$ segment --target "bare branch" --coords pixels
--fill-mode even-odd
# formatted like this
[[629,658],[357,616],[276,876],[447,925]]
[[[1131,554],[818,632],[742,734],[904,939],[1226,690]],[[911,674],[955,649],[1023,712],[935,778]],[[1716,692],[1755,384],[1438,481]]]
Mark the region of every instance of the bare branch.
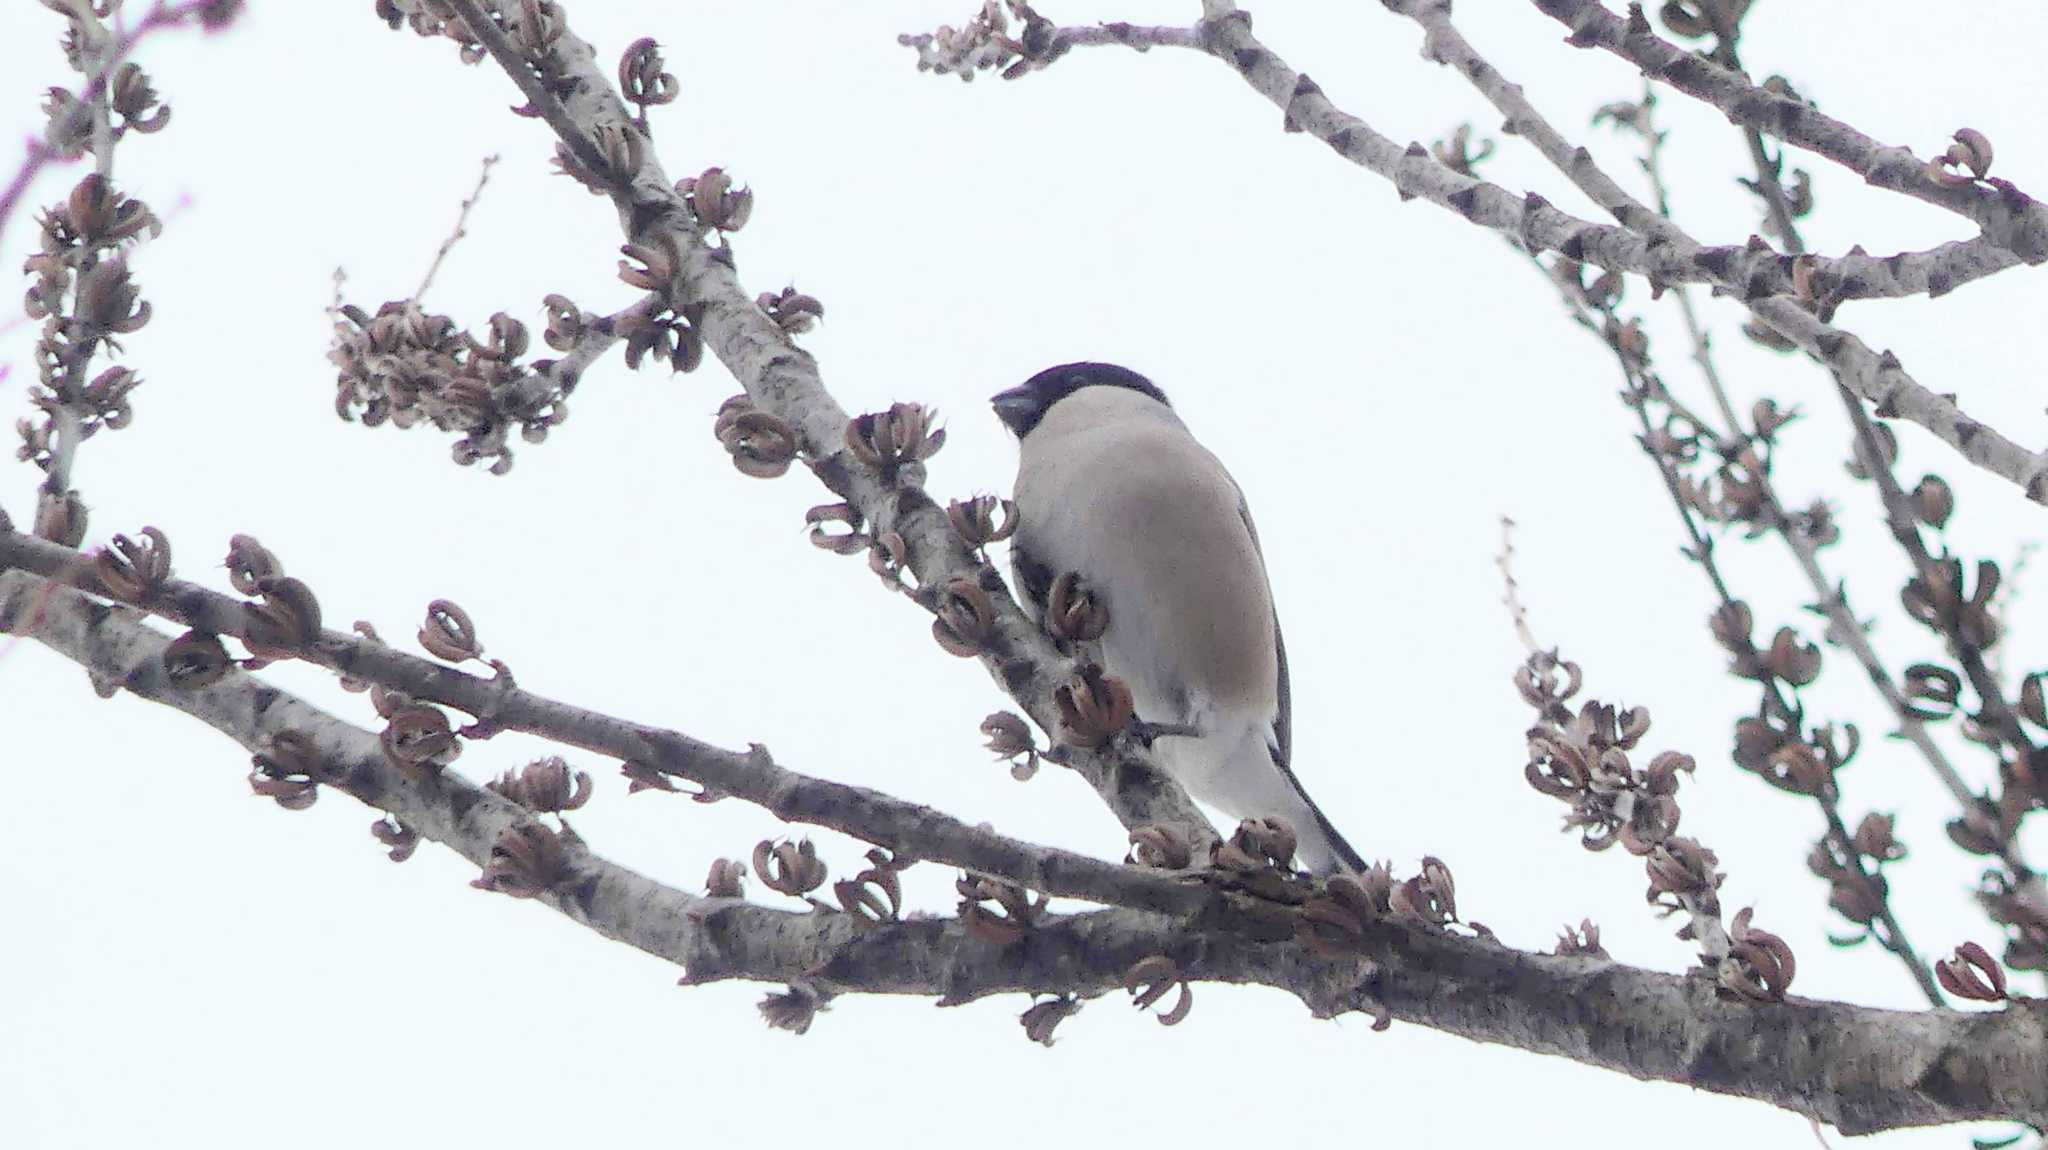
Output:
[[[997,947],[971,937],[956,918],[862,924],[854,915],[780,912],[729,898],[700,898],[657,884],[576,846],[561,886],[538,899],[601,934],[682,965],[690,983],[739,978],[810,983],[825,993],[937,994],[950,1004],[1006,992],[1097,994],[1121,987],[1137,960],[1164,953],[1189,980],[1264,984],[1293,992],[1320,1015],[1385,1008],[1396,1018],[1460,1035],[1767,1102],[1855,1132],[1997,1117],[2048,1123],[2048,1004],[2025,999],[1988,1013],[1890,1011],[1797,999],[1763,1006],[1718,997],[1709,979],[1652,972],[1593,957],[1527,954],[1489,941],[1384,922],[1372,925],[1357,959],[1313,960],[1291,936],[1261,938],[1128,909],[1041,918],[1027,947]],[[449,772],[413,778],[389,764],[374,737],[240,671],[200,689],[173,686],[162,667],[170,642],[127,611],[19,574],[0,574],[0,630],[29,634],[106,681],[199,718],[255,751],[284,731],[302,732],[347,777],[343,789],[484,867],[501,832],[533,820],[530,812]]]

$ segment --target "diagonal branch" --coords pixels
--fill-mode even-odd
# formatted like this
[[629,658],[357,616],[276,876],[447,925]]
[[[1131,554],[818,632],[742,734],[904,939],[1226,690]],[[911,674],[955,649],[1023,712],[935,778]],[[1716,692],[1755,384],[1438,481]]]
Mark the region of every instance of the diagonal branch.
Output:
[[[629,762],[637,762],[760,806],[783,820],[826,827],[914,857],[997,876],[1033,890],[1095,902],[1165,912],[1190,913],[1211,901],[1205,888],[1148,869],[1105,862],[1072,852],[1033,845],[961,822],[934,809],[871,790],[810,776],[777,765],[762,746],[740,753],[705,744],[679,732],[620,719],[541,696],[516,686],[505,673],[491,679],[402,652],[372,639],[327,630],[296,651],[300,657],[353,678],[476,715],[485,729],[517,730]],[[170,578],[143,605],[148,612],[207,633],[246,638],[251,613],[242,601],[191,583]],[[104,595],[109,591],[93,577],[90,557],[25,534],[0,532],[0,570],[21,570]]]
[[[844,445],[849,417],[825,388],[816,365],[740,286],[729,250],[709,246],[683,195],[666,176],[651,148],[635,148],[639,166],[609,188],[628,240],[677,254],[672,290],[679,301],[702,311],[698,325],[708,347],[743,386],[753,403],[795,430],[802,459],[826,486],[856,509],[877,534],[894,533],[904,542],[906,564],[924,588],[943,587],[950,580],[968,580],[988,593],[994,616],[980,661],[1046,731],[1060,728],[1054,691],[1078,670],[1019,608],[994,569],[977,559],[952,528],[943,509],[924,491],[922,466],[907,466],[888,474],[857,459]],[[509,38],[480,0],[447,0],[473,35],[521,89],[533,109],[589,171],[612,171],[599,137],[644,140],[589,44],[559,22],[539,65],[556,84],[536,73],[536,62]],[[1202,858],[1216,834],[1182,788],[1154,764],[1148,753],[1120,738],[1102,751],[1073,748],[1068,763],[1090,782],[1127,829],[1157,824],[1181,828]]]
[[[1719,109],[1730,122],[1774,136],[1846,167],[1872,185],[1905,194],[1971,219],[1983,229],[1983,235],[1954,251],[1955,271],[1974,271],[1973,279],[2019,262],[2038,264],[2048,260],[2048,209],[2004,180],[1952,183],[1934,178],[1926,163],[1906,148],[1885,145],[1799,99],[1751,84],[1744,75],[1655,35],[1638,4],[1631,4],[1628,18],[1618,17],[1596,0],[1532,0],[1540,11],[1570,28],[1569,43],[1582,48],[1599,47],[1633,63],[1646,74]],[[1952,279],[1931,289],[1939,296],[1962,280]]]
[[[1876,407],[1879,414],[1916,422],[1975,464],[2020,486],[2035,502],[2048,503],[2048,453],[2034,453],[1967,415],[1952,400],[1917,383],[1888,351],[1880,356],[1855,336],[1823,322],[1767,279],[1751,280],[1749,267],[1726,263],[1632,197],[1597,169],[1584,149],[1573,148],[1557,134],[1535,135],[1542,123],[1519,94],[1489,69],[1473,78],[1509,114],[1542,153],[1622,223],[1620,229],[1577,228],[1538,195],[1507,203],[1505,191],[1450,170],[1417,144],[1402,149],[1329,101],[1308,77],[1295,71],[1251,34],[1249,19],[1228,0],[1204,0],[1212,54],[1231,64],[1248,83],[1284,111],[1286,127],[1310,132],[1348,159],[1392,181],[1404,196],[1423,195],[1478,223],[1518,239],[1526,248],[1551,250],[1602,267],[1645,274],[1656,284],[1706,279],[1738,297],[1761,320],[1827,364],[1839,382]],[[1769,255],[1769,266],[1789,261],[1761,245],[1751,255]],[[1665,267],[1690,269],[1692,274],[1664,274]],[[1434,8],[1418,0],[1394,7]],[[1629,253],[1637,258],[1616,261],[1610,257]]]

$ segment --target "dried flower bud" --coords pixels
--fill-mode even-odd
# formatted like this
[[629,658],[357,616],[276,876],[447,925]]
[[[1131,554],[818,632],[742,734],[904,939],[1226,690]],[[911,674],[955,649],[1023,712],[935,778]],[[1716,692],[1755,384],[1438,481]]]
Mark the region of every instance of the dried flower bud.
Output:
[[1012,501],[992,495],[978,495],[967,501],[952,501],[948,508],[948,519],[953,528],[970,549],[981,550],[991,543],[1006,540],[1014,534],[1018,522],[1016,505]]
[[42,493],[38,500],[33,535],[67,547],[76,548],[82,543],[88,527],[88,509],[77,491],[73,489],[60,494]]
[[1058,575],[1050,588],[1043,618],[1046,632],[1064,643],[1093,642],[1104,634],[1109,623],[1108,609],[1082,581],[1077,573],[1069,571]]
[[827,1008],[825,1001],[816,991],[803,984],[792,984],[785,993],[768,995],[757,1006],[764,1020],[771,1028],[789,1031],[799,1035],[806,1033],[819,1012]]
[[527,822],[505,827],[493,843],[488,861],[479,878],[471,881],[471,886],[520,898],[538,898],[563,882],[570,872],[565,841],[571,835],[566,829],[560,832],[538,822]]
[[269,750],[256,753],[252,758],[253,769],[248,778],[254,795],[273,799],[286,810],[303,810],[313,805],[317,798],[317,783],[332,780],[334,776],[312,741],[297,731],[285,730],[272,737]]
[[764,886],[778,893],[790,896],[801,896],[821,886],[827,878],[827,867],[816,857],[816,848],[810,840],[804,839],[797,842],[764,840],[755,847],[752,858],[753,870]]
[[1956,948],[1951,958],[1935,962],[1935,973],[1943,989],[1959,998],[1989,1002],[2006,1001],[2009,997],[2004,970],[1982,946],[1974,942],[1966,942]]
[[404,772],[434,774],[460,756],[461,746],[445,713],[433,707],[411,702],[397,706],[380,735],[380,743],[389,761]]
[[988,945],[1008,946],[1023,938],[1042,915],[1049,900],[1043,896],[1034,897],[1022,887],[998,878],[963,874],[956,881],[955,887],[960,899],[957,910],[963,926],[969,935]]
[[757,304],[786,335],[797,335],[808,331],[821,320],[824,312],[822,303],[814,297],[797,292],[792,286],[777,293],[763,293],[757,297]]
[[834,893],[843,910],[862,925],[874,925],[899,921],[902,895],[898,870],[891,866],[879,864],[860,872],[852,880],[841,880],[834,883]]
[[1907,667],[1904,677],[1904,693],[1914,701],[1905,708],[1914,716],[1924,721],[1940,721],[1953,715],[1959,703],[1962,684],[1961,676],[1950,668],[1928,663],[1920,663]]
[[[698,176],[678,181],[676,191],[683,197],[692,214],[705,229],[729,233],[741,230],[750,216],[754,195],[749,187],[734,188],[730,176],[719,167],[710,167]],[[793,329],[782,321],[779,311],[793,315],[814,305],[813,317],[822,316],[822,306],[808,296],[796,296],[792,289],[786,289],[782,296],[764,296],[763,300],[774,299],[775,306],[763,301],[761,306],[775,316],[786,331],[807,331],[809,324]],[[810,302],[791,310],[787,299],[802,299]]]
[[1710,617],[1710,629],[1717,643],[1731,651],[1740,652],[1750,647],[1753,628],[1753,615],[1746,603],[1740,600],[1733,600],[1719,606]]
[[741,898],[744,894],[743,880],[748,871],[747,865],[737,860],[720,858],[711,863],[705,884],[706,896],[714,898]]
[[1926,524],[1939,530],[1944,527],[1954,510],[1954,495],[1947,482],[1935,474],[1926,474],[1909,496],[1909,501],[1916,517]]
[[[805,518],[811,543],[815,546],[842,555],[849,555],[867,548],[870,540],[860,530],[862,521],[858,512],[847,502],[813,506],[806,513]],[[841,524],[848,529],[837,534],[827,530],[827,524]]]
[[1476,175],[1476,166],[1494,154],[1496,147],[1494,140],[1482,139],[1475,150],[1471,145],[1473,133],[1470,123],[1460,123],[1449,139],[1434,141],[1430,153],[1440,163],[1463,175],[1471,177]]
[[1177,985],[1181,992],[1173,1007],[1157,1017],[1161,1025],[1175,1025],[1187,1018],[1192,1006],[1192,989],[1172,959],[1164,955],[1154,955],[1136,963],[1126,971],[1124,982],[1126,989],[1133,997],[1133,1004],[1140,1010],[1149,1009],[1163,999]]
[[322,633],[320,608],[312,590],[299,580],[289,577],[270,577],[257,584],[262,601],[244,605],[245,622],[242,639],[253,655],[261,659],[274,660],[294,657],[318,639]]
[[1994,151],[1988,138],[1978,130],[1966,127],[1959,130],[1952,135],[1953,143],[1940,155],[1927,163],[1926,170],[1931,179],[1948,186],[1964,186],[1986,178],[1994,158]]
[[112,110],[123,118],[125,128],[146,134],[157,132],[167,125],[171,109],[161,103],[146,74],[139,65],[129,62],[116,69],[109,86],[109,102]]
[[414,855],[420,840],[418,832],[394,816],[388,814],[371,823],[371,835],[388,848],[387,856],[393,863],[402,863]]
[[721,406],[714,427],[716,437],[732,456],[736,468],[745,474],[761,478],[774,478],[786,473],[797,454],[798,442],[795,431],[784,421],[754,407],[750,398],[742,394],[731,397]]
[[944,445],[946,430],[936,426],[937,414],[916,403],[896,403],[884,412],[862,414],[849,421],[844,434],[845,445],[857,459],[893,480],[895,470],[903,465],[928,459]]
[[1019,781],[1026,781],[1037,772],[1039,755],[1028,724],[1022,717],[1008,711],[998,711],[987,716],[980,725],[981,732],[988,740],[986,746],[998,759],[1012,761],[1011,775]]
[[1250,855],[1278,868],[1287,869],[1293,860],[1298,844],[1296,833],[1285,821],[1275,816],[1242,820],[1232,837],[1232,844]]
[[1090,664],[1082,668],[1077,675],[1055,688],[1055,702],[1060,715],[1059,735],[1062,742],[1087,748],[1100,748],[1126,729],[1135,715],[1134,702],[1130,689],[1123,681],[1105,674],[1100,667]]
[[1419,874],[1392,887],[1389,896],[1390,911],[1397,916],[1436,927],[1457,921],[1454,883],[1448,868],[1439,859],[1425,856]]
[[932,630],[935,640],[948,652],[960,657],[974,657],[985,651],[994,634],[994,606],[987,592],[975,580],[963,575],[955,575],[939,589]]
[[101,549],[94,557],[94,573],[103,587],[114,597],[130,603],[145,603],[155,595],[169,578],[171,570],[171,548],[163,532],[153,526],[144,528],[140,541],[117,533],[109,546]]
[[446,661],[459,663],[467,660],[480,658],[483,650],[470,617],[460,606],[448,599],[437,599],[429,603],[424,623],[417,634],[418,643],[431,654]]
[[238,593],[251,596],[258,594],[263,581],[283,575],[283,566],[270,551],[252,536],[239,534],[231,537],[229,552],[225,563],[231,584]]
[[1773,676],[1795,687],[1810,685],[1819,675],[1822,659],[1818,646],[1799,642],[1796,632],[1784,626],[1776,634],[1766,657],[1766,667]]
[[1853,835],[1852,845],[1858,853],[1880,864],[1906,858],[1906,848],[1895,839],[1895,816],[1873,812],[1864,816]]
[[1754,1002],[1782,1002],[1796,974],[1796,962],[1790,947],[1778,935],[1750,926],[1751,907],[1737,912],[1730,927],[1731,950],[1719,969],[1720,986]]
[[183,689],[196,689],[208,686],[220,680],[233,662],[218,636],[194,629],[188,631],[170,643],[163,653],[163,668],[172,686]]
[[892,591],[908,591],[905,576],[908,571],[907,546],[902,536],[894,531],[886,531],[869,538],[868,563],[871,571]]
[[618,70],[619,87],[622,97],[639,108],[641,120],[644,124],[647,106],[668,104],[677,97],[679,89],[677,78],[666,70],[655,39],[643,37],[630,45],[622,55]]
[[587,772],[575,771],[559,756],[548,756],[532,761],[516,772],[509,771],[486,785],[488,789],[535,812],[556,813],[579,809],[588,802],[593,788],[591,776]]
[[561,294],[548,294],[542,303],[548,321],[542,337],[549,347],[562,352],[572,351],[584,338],[589,326],[589,319],[573,301]]
[[1184,870],[1192,863],[1192,848],[1185,835],[1173,827],[1161,824],[1149,824],[1129,831],[1130,851],[1125,859],[1126,863],[1159,869]]
[[1054,1032],[1058,1024],[1079,1011],[1081,1007],[1081,1000],[1071,995],[1064,995],[1037,1002],[1020,1015],[1019,1019],[1030,1041],[1049,1047],[1055,1043]]
[[1604,959],[1611,957],[1600,944],[1600,928],[1589,919],[1583,919],[1578,927],[1566,926],[1560,934],[1558,943],[1552,952],[1558,955],[1574,955]]

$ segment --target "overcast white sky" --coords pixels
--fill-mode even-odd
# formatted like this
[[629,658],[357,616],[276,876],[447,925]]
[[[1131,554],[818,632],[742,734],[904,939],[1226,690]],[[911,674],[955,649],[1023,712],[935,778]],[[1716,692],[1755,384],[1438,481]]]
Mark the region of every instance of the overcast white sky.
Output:
[[[1086,50],[1019,84],[920,77],[895,35],[967,18],[975,0],[568,2],[572,23],[609,57],[640,34],[659,37],[684,92],[654,123],[671,174],[724,164],[758,192],[738,266],[753,291],[796,285],[826,302],[828,323],[804,340],[850,410],[916,398],[950,417],[930,486],[939,499],[1008,488],[1015,457],[984,399],[1046,365],[1084,357],[1124,362],[1155,378],[1235,472],[1256,510],[1291,647],[1299,771],[1355,844],[1408,870],[1424,852],[1449,861],[1464,911],[1525,948],[1590,914],[1620,959],[1675,971],[1691,952],[1643,908],[1641,865],[1557,834],[1558,807],[1521,782],[1526,714],[1508,683],[1519,653],[1498,602],[1496,516],[1520,519],[1520,574],[1539,634],[1585,664],[1593,693],[1652,708],[1651,745],[1699,755],[1684,824],[1725,862],[1724,899],[1793,941],[1804,995],[1915,1006],[1906,975],[1877,949],[1830,950],[1824,887],[1800,865],[1820,818],[1727,762],[1730,722],[1752,702],[1701,625],[1709,603],[1655,474],[1636,449],[1605,350],[1565,321],[1546,284],[1498,240],[1333,158],[1216,62],[1190,53]],[[1359,1018],[1321,1024],[1279,992],[1199,986],[1191,1020],[1170,1032],[1107,997],[1065,1024],[1052,1051],[1023,1040],[1020,997],[941,1011],[922,1000],[842,999],[800,1040],[759,1023],[756,985],[677,990],[674,969],[529,904],[468,889],[473,868],[432,846],[394,867],[366,832],[373,813],[332,794],[299,815],[249,797],[242,753],[193,721],[132,699],[96,700],[81,672],[37,647],[0,638],[0,708],[11,813],[0,878],[12,901],[0,954],[0,1144],[17,1147],[300,1145],[804,1145],[1296,1143],[1567,1146],[1590,1136],[1679,1147],[1810,1144],[1805,1120],[1754,1105]],[[141,57],[176,111],[168,131],[122,147],[116,176],[168,222],[133,262],[157,315],[126,359],[145,376],[132,428],[90,442],[77,468],[97,540],[150,523],[167,530],[186,578],[213,579],[230,533],[253,532],[318,590],[329,617],[408,634],[430,598],[458,599],[528,687],[735,746],[761,740],[795,768],[916,797],[1017,835],[1112,855],[1122,836],[1087,789],[1054,769],[1021,786],[981,751],[976,722],[1004,700],[978,669],[935,648],[921,613],[802,537],[801,512],[826,494],[801,470],[773,483],[740,477],[710,436],[710,415],[735,386],[715,362],[689,377],[592,370],[565,426],[501,480],[451,465],[446,437],[336,421],[322,312],[337,263],[365,307],[411,291],[489,152],[505,158],[428,301],[474,324],[500,308],[534,322],[549,291],[607,311],[632,297],[612,276],[618,237],[611,208],[547,170],[553,142],[496,69],[459,67],[452,46],[390,32],[362,1],[258,5],[228,36],[158,40]],[[1764,0],[1751,20],[1746,56],[1882,139],[1930,151],[1967,123],[1997,143],[1999,172],[2039,192],[2038,52],[2048,27],[2039,5]],[[2024,443],[2043,437],[2041,279],[2015,271],[1941,301],[1856,304],[1842,322]],[[1418,30],[1374,4],[1259,6],[1258,31],[1342,105],[1399,139],[1498,121],[1458,77],[1417,58]],[[1896,609],[1903,564],[1840,469],[1847,434],[1822,373],[1748,347],[1716,303],[1725,368],[1741,388],[1812,412],[1786,434],[1781,490],[1838,499],[1849,536],[1829,557],[1895,667],[1939,652]],[[1900,744],[1874,737],[1845,777],[1848,813],[1894,809],[1914,858],[1895,872],[1896,908],[1925,951],[1994,936],[1965,896],[1977,868],[1945,843],[1949,802]],[[754,809],[626,794],[614,764],[579,757],[601,789],[576,826],[609,857],[681,885],[780,828]],[[1613,58],[1571,50],[1528,3],[1461,3],[1470,38],[1623,175],[1632,144],[1575,127],[1639,82]],[[1756,229],[1733,130],[1669,97],[1678,209],[1697,235],[1737,242]],[[1963,223],[1815,162],[1814,247],[1885,252],[1967,235]],[[1938,467],[1958,485],[1957,548],[2008,561],[2044,521],[2010,489],[1961,469],[1929,436],[1902,429],[1906,479]],[[34,132],[41,89],[74,82],[54,48],[60,21],[31,0],[8,0],[0,20],[0,135]],[[1730,542],[1725,562],[1765,624],[1809,624],[1780,548]],[[1814,713],[1890,729],[1858,673],[1843,667],[1810,693]],[[1047,9],[1062,20],[1191,21],[1193,0],[1075,1]],[[1591,208],[1511,140],[1486,174],[1590,215]],[[33,332],[9,305],[0,401],[19,416]],[[2048,625],[2048,589],[2032,574],[2014,607],[2013,672]],[[538,746],[509,736],[469,748],[458,768],[479,779],[520,763]],[[265,673],[363,722],[369,706],[304,667]],[[1651,321],[1668,378],[1693,386],[1664,304]],[[0,503],[24,522],[35,473],[5,462]],[[950,875],[925,867],[910,882],[925,907],[945,907]],[[22,219],[0,242],[0,267],[17,268],[34,238]],[[1884,1138],[1888,1147],[1964,1145],[1950,1130]],[[835,869],[858,862],[854,843],[821,837]],[[76,172],[45,177],[35,199],[57,198]]]

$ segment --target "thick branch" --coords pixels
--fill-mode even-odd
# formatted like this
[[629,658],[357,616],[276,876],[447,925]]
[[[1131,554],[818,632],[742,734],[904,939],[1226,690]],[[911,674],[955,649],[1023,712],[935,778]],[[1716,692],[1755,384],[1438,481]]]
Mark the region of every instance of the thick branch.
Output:
[[[754,803],[785,820],[830,828],[914,857],[1000,877],[1033,890],[1095,902],[1160,911],[1191,912],[1211,900],[1206,889],[1159,872],[1102,861],[1068,851],[1037,846],[972,826],[933,809],[871,790],[798,773],[775,764],[763,747],[740,753],[705,744],[679,732],[620,719],[537,695],[500,678],[488,678],[409,654],[357,635],[326,631],[300,651],[303,658],[358,679],[477,715],[485,728],[517,730],[626,761],[644,763],[717,792]],[[172,578],[145,605],[149,612],[210,634],[245,636],[250,613],[243,601]],[[19,569],[105,595],[86,556],[29,535],[0,532],[0,571]]]
[[[977,942],[950,918],[861,926],[849,914],[788,912],[679,892],[578,849],[568,879],[543,901],[592,930],[683,966],[691,982],[738,978],[806,982],[821,991],[937,995],[950,1003],[1015,991],[1093,995],[1114,989],[1137,958],[1166,953],[1192,980],[1263,984],[1291,991],[1321,1015],[1383,1007],[1396,1018],[1459,1035],[1766,1102],[1860,1133],[1905,1126],[1997,1118],[2048,1123],[2048,1005],[2023,1001],[1993,1013],[1890,1011],[1795,999],[1781,1005],[1745,1004],[1718,997],[1707,979],[1647,971],[1592,957],[1526,954],[1480,939],[1379,924],[1368,932],[1360,960],[1315,961],[1290,938],[1196,929],[1165,916],[1125,909],[1053,917],[1014,947]],[[196,691],[171,686],[161,668],[168,641],[128,610],[17,573],[0,575],[0,630],[30,635],[110,683],[192,715],[255,750],[286,729],[308,734],[331,763],[346,767],[348,792],[483,866],[501,830],[532,818],[524,809],[449,772],[412,778],[388,764],[374,737],[240,671]]]
[[[977,559],[952,529],[942,508],[922,489],[922,467],[908,466],[889,477],[857,460],[843,445],[849,417],[824,387],[814,358],[797,347],[740,285],[728,250],[712,248],[650,148],[629,180],[611,191],[625,234],[634,242],[678,253],[674,291],[679,301],[702,309],[698,326],[709,348],[742,385],[755,405],[796,429],[802,458],[824,484],[854,507],[878,535],[892,531],[904,541],[907,565],[922,586],[937,587],[956,577],[974,580],[990,593],[996,619],[981,662],[1045,730],[1059,729],[1053,690],[1076,671],[1015,603],[995,570]],[[591,46],[565,27],[547,50],[549,69],[573,82],[552,87],[535,76],[533,66],[475,0],[449,2],[557,134],[593,172],[607,171],[603,151],[594,144],[601,132],[640,134]],[[1075,750],[1068,763],[1088,780],[1127,828],[1161,824],[1184,828],[1201,857],[1215,833],[1183,789],[1153,763],[1149,754],[1121,740],[1103,752]]]
[[[1770,268],[1791,268],[1791,259],[1763,247],[1745,250],[1747,257],[1727,261],[1699,245],[1609,180],[1582,148],[1571,148],[1555,131],[1531,142],[1623,225],[1620,229],[1588,225],[1550,207],[1539,195],[1516,201],[1502,189],[1453,171],[1416,144],[1402,149],[1355,117],[1336,108],[1307,76],[1296,72],[1252,35],[1248,19],[1226,0],[1205,0],[1212,53],[1232,64],[1253,87],[1284,111],[1286,126],[1310,132],[1346,158],[1392,181],[1403,196],[1425,196],[1477,223],[1516,238],[1527,248],[1552,250],[1591,264],[1648,275],[1654,282],[1672,283],[1703,279],[1732,292],[1761,320],[1825,362],[1839,382],[1889,416],[1920,424],[1973,463],[2020,486],[2036,502],[2048,503],[2048,453],[2034,453],[1963,413],[1954,402],[1916,382],[1889,352],[1881,357],[1855,336],[1822,322],[1772,281]],[[1466,57],[1465,70],[1526,135],[1547,127],[1512,86],[1475,56]],[[1435,4],[1397,1],[1390,7],[1428,11]],[[1448,43],[1432,38],[1431,51],[1449,51]]]
[[[1848,124],[1823,114],[1802,100],[1752,85],[1745,76],[1656,36],[1636,5],[1624,20],[1595,0],[1533,0],[1537,8],[1571,29],[1568,42],[1580,47],[1600,47],[1637,65],[1643,72],[1717,108],[1734,124],[1757,129],[1846,167],[1874,186],[1899,192],[1974,220],[1984,230],[1980,238],[1951,251],[1947,273],[1976,278],[2019,262],[2038,264],[2048,260],[2048,209],[2002,179],[1958,184],[1937,180],[1908,148],[1881,144]],[[1951,277],[1931,289],[1936,296],[1963,281]]]

